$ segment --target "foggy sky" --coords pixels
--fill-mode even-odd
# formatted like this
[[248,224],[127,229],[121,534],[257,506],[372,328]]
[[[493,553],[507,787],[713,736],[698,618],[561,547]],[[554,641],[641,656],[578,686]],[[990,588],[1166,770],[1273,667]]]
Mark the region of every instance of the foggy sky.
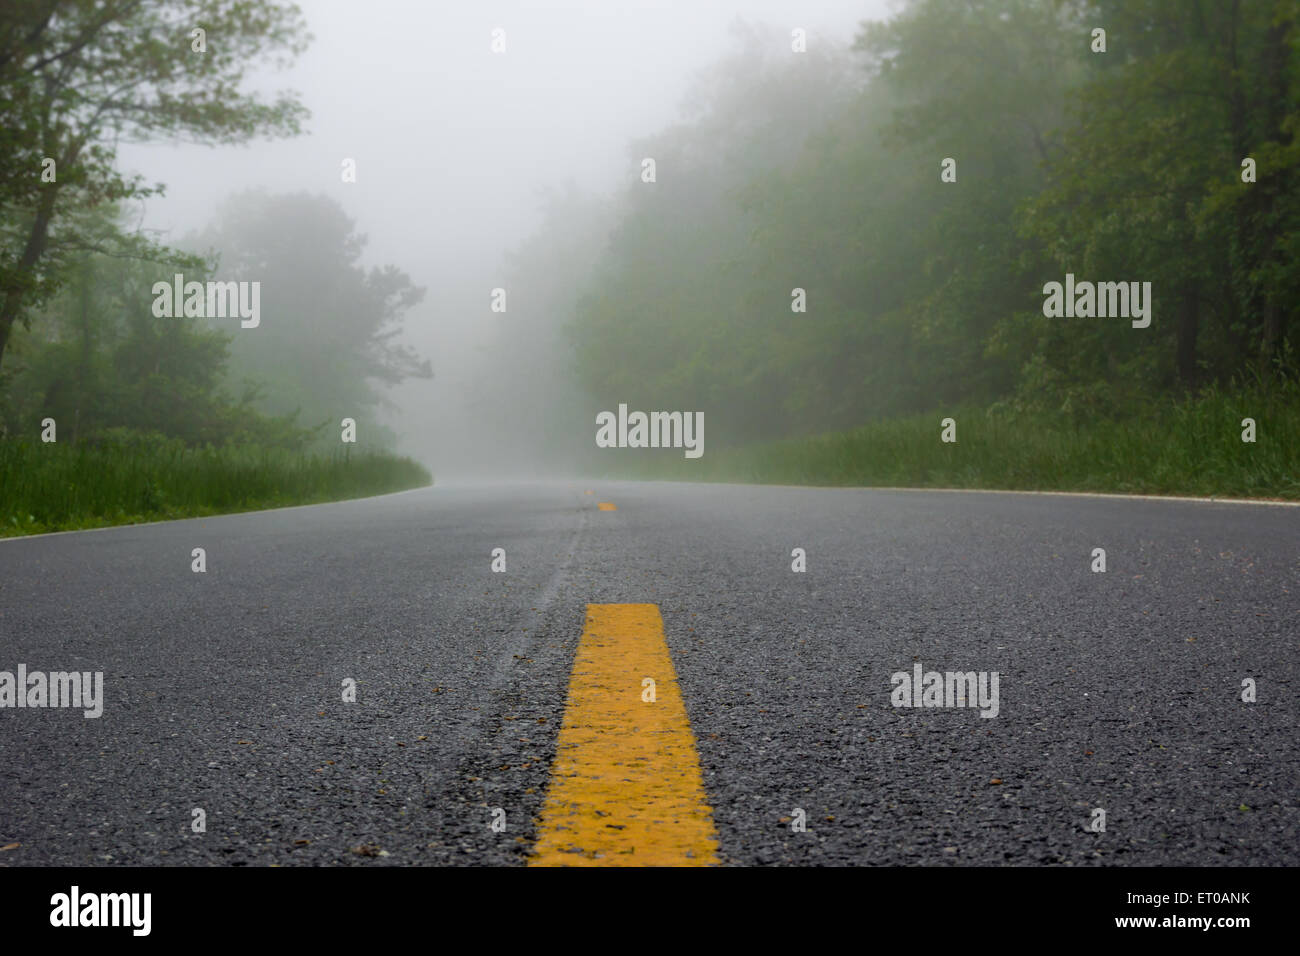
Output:
[[[490,323],[511,320],[488,312],[488,295],[505,255],[536,228],[542,191],[572,182],[585,192],[606,194],[639,175],[628,144],[681,118],[684,96],[697,74],[735,49],[731,26],[739,18],[773,27],[775,40],[787,54],[791,28],[807,29],[810,47],[820,42],[849,44],[863,20],[885,18],[896,5],[890,0],[557,0],[509,3],[468,0],[299,0],[315,41],[289,71],[257,73],[257,88],[297,90],[311,113],[303,137],[215,148],[185,144],[123,145],[118,156],[124,169],[167,184],[167,194],[145,204],[143,224],[175,242],[206,225],[226,196],[250,188],[320,192],[336,198],[369,240],[365,265],[396,264],[429,293],[407,316],[405,339],[433,361],[436,379],[406,384],[389,392],[400,409],[388,418],[402,436],[401,448],[431,465],[439,478],[481,472],[490,464],[491,441],[465,412],[467,392],[492,385],[490,353],[482,347]],[[357,160],[357,183],[340,182],[342,158]],[[506,30],[507,52],[491,53],[491,30]]]

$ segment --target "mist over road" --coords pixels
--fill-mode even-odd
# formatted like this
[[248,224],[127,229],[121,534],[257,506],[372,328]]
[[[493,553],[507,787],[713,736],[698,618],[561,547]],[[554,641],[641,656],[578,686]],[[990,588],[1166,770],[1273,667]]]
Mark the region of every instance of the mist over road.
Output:
[[[1068,496],[576,481],[526,485],[447,486],[312,507],[0,541],[0,670],[104,672],[103,716],[86,719],[78,709],[0,709],[0,847],[0,864],[523,864],[536,840],[587,605],[656,604],[693,735],[722,864],[1297,864],[1300,593],[1300,508]],[[924,671],[999,674],[996,718],[975,707],[894,707],[892,674]],[[191,571],[192,549],[206,549],[207,572]],[[1257,701],[1242,702],[1243,679],[1257,681]],[[1106,549],[1107,571],[1092,572],[1094,548]],[[792,572],[793,549],[805,550],[807,572]],[[1105,832],[1089,832],[1096,808],[1105,809]],[[504,549],[505,573],[492,571],[494,548]],[[206,833],[193,832],[194,809],[204,810]],[[342,700],[346,680],[356,680],[356,703]],[[791,830],[796,809],[806,814],[806,833]],[[641,673],[627,673],[629,693],[640,693]],[[490,827],[496,807],[506,812],[500,833]]]

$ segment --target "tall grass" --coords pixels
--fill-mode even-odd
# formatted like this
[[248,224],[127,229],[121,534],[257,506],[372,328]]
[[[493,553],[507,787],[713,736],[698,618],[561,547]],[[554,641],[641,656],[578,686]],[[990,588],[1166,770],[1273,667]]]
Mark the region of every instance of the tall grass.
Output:
[[[1212,393],[1197,399],[1162,405],[1128,420],[1071,424],[1054,415],[970,408],[870,423],[854,430],[711,452],[694,461],[683,460],[680,450],[622,451],[618,476],[783,484],[936,487],[1300,498],[1300,395],[1294,390],[1254,390],[1232,394]],[[947,416],[956,419],[956,443],[940,442],[940,421]],[[1255,443],[1242,442],[1242,419],[1250,417],[1258,424]]]
[[186,448],[178,443],[79,445],[0,442],[0,536],[206,515],[328,501],[391,492],[429,484],[433,480],[427,469],[410,459],[380,453],[311,455],[261,448]]

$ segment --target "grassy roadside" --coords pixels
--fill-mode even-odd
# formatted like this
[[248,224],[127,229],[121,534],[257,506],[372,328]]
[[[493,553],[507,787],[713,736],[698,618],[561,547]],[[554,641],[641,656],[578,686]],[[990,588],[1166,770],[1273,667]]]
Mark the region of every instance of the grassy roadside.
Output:
[[[708,450],[700,460],[684,460],[680,451],[622,450],[613,477],[829,486],[891,486],[1099,492],[1300,499],[1300,395],[1294,390],[1215,395],[1149,410],[1142,418],[1070,425],[1057,416],[972,408],[875,422],[853,430],[732,449]],[[940,421],[948,416],[956,419],[956,443],[942,443]],[[1256,421],[1256,442],[1242,442],[1242,419],[1249,417]]]
[[102,446],[0,442],[0,537],[210,515],[323,502],[381,494],[431,484],[429,470],[409,459],[380,453],[309,455],[269,449],[231,448],[188,449],[176,443]]

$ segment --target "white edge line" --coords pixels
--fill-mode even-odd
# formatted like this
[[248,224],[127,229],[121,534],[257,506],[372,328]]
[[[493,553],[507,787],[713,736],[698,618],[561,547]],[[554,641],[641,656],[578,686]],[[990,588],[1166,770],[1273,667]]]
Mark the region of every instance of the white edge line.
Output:
[[1290,507],[1300,507],[1300,501],[1291,501],[1267,499],[1249,499],[1162,495],[1083,492],[945,488],[912,488],[889,486],[878,486],[867,490],[910,491],[930,491],[954,493],[978,493],[1084,497],[1130,500],[1174,501],[1225,504],[1268,505]]
[[672,479],[637,480],[637,479],[601,479],[616,482],[643,483],[721,485],[750,488],[785,488],[809,490],[842,491],[887,491],[917,493],[943,493],[1059,496],[1138,500],[1192,502],[1223,504],[1264,505],[1288,507],[1300,507],[1300,501],[1249,498],[1245,499],[1231,498],[1087,492],[992,489],[942,488],[891,486],[804,485],[733,482],[684,481]]
[[207,520],[286,511],[325,506],[346,504],[350,502],[376,499],[407,494],[435,487],[433,483],[421,487],[377,495],[341,499],[295,506],[286,506],[277,508],[242,511],[168,519],[158,521],[111,525],[96,528],[76,529],[27,535],[9,536],[0,537],[0,544],[11,541],[22,541],[51,536],[92,533],[117,530],[125,528],[135,528],[186,521]]

